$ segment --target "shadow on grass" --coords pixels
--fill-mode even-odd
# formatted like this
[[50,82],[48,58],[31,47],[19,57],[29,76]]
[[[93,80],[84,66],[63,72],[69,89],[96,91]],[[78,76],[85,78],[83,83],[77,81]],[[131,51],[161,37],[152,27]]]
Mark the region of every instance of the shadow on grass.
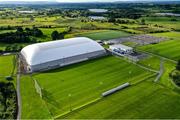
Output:
[[56,100],[52,95],[52,94],[44,89],[42,91],[43,95],[42,93],[43,97],[41,98],[44,100],[49,104],[54,105],[52,106],[56,107],[60,106],[60,103],[56,101]]

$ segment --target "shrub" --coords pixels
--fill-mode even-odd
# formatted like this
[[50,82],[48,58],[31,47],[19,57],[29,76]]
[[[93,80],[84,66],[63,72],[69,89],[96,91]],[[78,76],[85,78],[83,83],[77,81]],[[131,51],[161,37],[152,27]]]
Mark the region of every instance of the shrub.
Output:
[[180,70],[180,61],[179,59],[176,67],[177,70]]

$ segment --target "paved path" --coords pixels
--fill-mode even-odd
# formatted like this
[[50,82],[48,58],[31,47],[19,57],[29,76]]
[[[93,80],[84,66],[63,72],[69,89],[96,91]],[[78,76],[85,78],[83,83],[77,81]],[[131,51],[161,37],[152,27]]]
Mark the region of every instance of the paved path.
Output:
[[159,71],[152,69],[149,68],[139,64],[135,63],[133,64],[138,65],[136,66],[140,67],[151,72],[159,73]]
[[160,69],[159,73],[155,80],[154,81],[154,82],[158,82],[160,79],[164,72],[164,60],[165,59],[161,58]]
[[18,105],[18,110],[17,119],[20,120],[21,118],[21,101],[20,88],[20,61],[19,57],[16,58],[18,59],[17,62],[18,60],[17,65],[18,63],[17,67],[18,65],[17,72],[17,87],[16,90],[17,88],[16,92],[17,91]]

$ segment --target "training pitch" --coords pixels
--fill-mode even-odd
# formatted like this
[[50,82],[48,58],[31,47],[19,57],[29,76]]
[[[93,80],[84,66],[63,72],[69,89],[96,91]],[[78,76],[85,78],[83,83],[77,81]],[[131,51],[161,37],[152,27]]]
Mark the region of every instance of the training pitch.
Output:
[[[54,70],[38,74],[33,74],[33,78],[37,80],[43,90],[43,97],[42,101],[33,88],[33,82],[28,76],[22,77],[22,87],[21,87],[23,103],[23,118],[34,117],[32,118],[37,118],[41,115],[41,118],[49,118],[53,117],[53,118],[77,108],[97,99],[101,98],[101,93],[118,86],[126,82],[130,82],[132,85],[142,81],[152,75],[152,73],[144,70],[119,58],[111,56],[108,56],[101,58],[80,63]],[[31,106],[28,111],[28,107],[28,105],[31,100]],[[42,114],[41,107],[45,106]],[[37,104],[40,104],[40,108],[37,108]],[[32,110],[33,110],[29,116],[29,110]],[[28,84],[28,86],[24,87],[25,84]],[[32,116],[36,114],[38,116]]]

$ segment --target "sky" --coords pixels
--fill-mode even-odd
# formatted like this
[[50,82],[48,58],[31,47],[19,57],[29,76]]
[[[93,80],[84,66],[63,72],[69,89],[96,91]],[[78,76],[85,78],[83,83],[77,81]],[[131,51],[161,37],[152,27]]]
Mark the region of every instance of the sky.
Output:
[[[115,2],[115,1],[138,1],[138,0],[0,0],[0,1],[31,1],[32,3],[33,1],[52,1],[53,2],[53,1],[57,1],[57,2]],[[154,1],[163,1],[163,0],[154,0]],[[143,1],[150,1],[150,0],[143,0]],[[141,0],[142,1],[142,0]],[[179,0],[180,1],[180,0]]]

